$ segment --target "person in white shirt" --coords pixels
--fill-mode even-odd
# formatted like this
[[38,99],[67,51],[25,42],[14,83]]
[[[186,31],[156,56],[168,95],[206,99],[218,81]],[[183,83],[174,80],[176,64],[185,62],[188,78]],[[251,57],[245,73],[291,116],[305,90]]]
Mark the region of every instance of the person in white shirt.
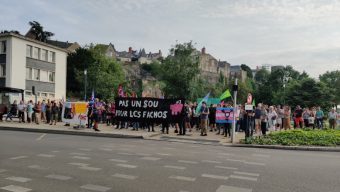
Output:
[[17,107],[18,109],[18,113],[19,123],[23,122],[24,124],[25,122],[25,112],[26,106],[23,101],[20,101],[20,102]]
[[334,108],[332,109],[331,110],[328,115],[329,121],[329,125],[331,129],[335,129],[336,125],[336,122],[338,115]]

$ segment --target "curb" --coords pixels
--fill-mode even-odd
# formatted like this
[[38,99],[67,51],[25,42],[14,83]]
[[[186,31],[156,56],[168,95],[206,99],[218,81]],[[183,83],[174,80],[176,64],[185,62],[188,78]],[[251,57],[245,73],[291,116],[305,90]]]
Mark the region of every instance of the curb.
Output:
[[171,139],[178,140],[185,140],[189,141],[204,142],[219,143],[221,142],[217,140],[207,139],[203,139],[187,138],[181,138],[180,136],[178,137],[165,136],[161,136],[160,140],[173,140]]
[[273,145],[260,145],[242,144],[231,144],[229,145],[223,145],[226,146],[232,147],[249,148],[257,148],[272,149],[287,150],[306,151],[317,151],[334,152],[340,152],[340,147],[325,147],[307,146],[291,146]]
[[0,126],[0,130],[11,131],[16,131],[31,132],[44,133],[61,134],[68,135],[87,136],[101,137],[114,138],[124,138],[139,139],[143,139],[143,136],[136,136],[130,135],[118,134],[91,132],[84,132],[69,130],[56,130],[46,129],[28,128],[9,127],[4,126]]

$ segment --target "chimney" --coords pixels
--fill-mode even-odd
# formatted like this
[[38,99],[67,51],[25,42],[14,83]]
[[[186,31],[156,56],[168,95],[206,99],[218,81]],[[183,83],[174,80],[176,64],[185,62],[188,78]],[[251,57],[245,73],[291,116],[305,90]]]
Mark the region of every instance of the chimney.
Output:
[[128,52],[131,53],[132,53],[132,47],[129,47]]
[[205,54],[206,52],[206,48],[204,46],[201,51],[202,54]]

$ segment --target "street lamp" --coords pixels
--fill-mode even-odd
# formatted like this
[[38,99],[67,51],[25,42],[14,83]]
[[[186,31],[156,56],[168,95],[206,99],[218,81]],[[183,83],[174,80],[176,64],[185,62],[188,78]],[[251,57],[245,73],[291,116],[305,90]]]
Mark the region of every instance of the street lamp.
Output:
[[284,94],[283,103],[285,106],[285,101],[286,95],[285,88],[290,78],[290,74],[289,71],[285,71],[284,69],[283,82]]
[[88,100],[87,99],[86,97],[87,93],[86,94],[87,86],[87,69],[85,69],[84,72],[84,101]]

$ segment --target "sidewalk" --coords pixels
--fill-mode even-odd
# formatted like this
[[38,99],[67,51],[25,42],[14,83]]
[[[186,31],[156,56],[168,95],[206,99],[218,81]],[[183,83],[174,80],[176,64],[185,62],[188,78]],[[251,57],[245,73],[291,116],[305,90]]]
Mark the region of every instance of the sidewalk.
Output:
[[[155,128],[155,132],[148,132],[145,130],[140,129],[137,131],[132,131],[132,128],[126,129],[116,129],[112,126],[108,126],[105,124],[99,124],[100,132],[96,132],[92,129],[84,128],[76,129],[72,126],[64,126],[64,123],[57,123],[57,125],[51,125],[43,123],[38,125],[34,123],[19,123],[16,118],[13,122],[5,122],[7,121],[0,122],[0,130],[11,130],[18,131],[37,132],[46,133],[65,134],[76,135],[97,136],[101,137],[124,138],[135,138],[157,140],[163,140],[177,142],[199,143],[206,144],[226,144],[231,143],[231,139],[227,138],[222,135],[216,135],[216,132],[208,132],[208,136],[200,136],[200,132],[194,129],[192,132],[187,131],[187,134],[184,136],[174,133],[175,128],[170,128],[169,134],[162,134],[160,127],[156,126]],[[236,138],[236,142],[238,143],[240,138],[244,138],[244,133],[237,133]]]

